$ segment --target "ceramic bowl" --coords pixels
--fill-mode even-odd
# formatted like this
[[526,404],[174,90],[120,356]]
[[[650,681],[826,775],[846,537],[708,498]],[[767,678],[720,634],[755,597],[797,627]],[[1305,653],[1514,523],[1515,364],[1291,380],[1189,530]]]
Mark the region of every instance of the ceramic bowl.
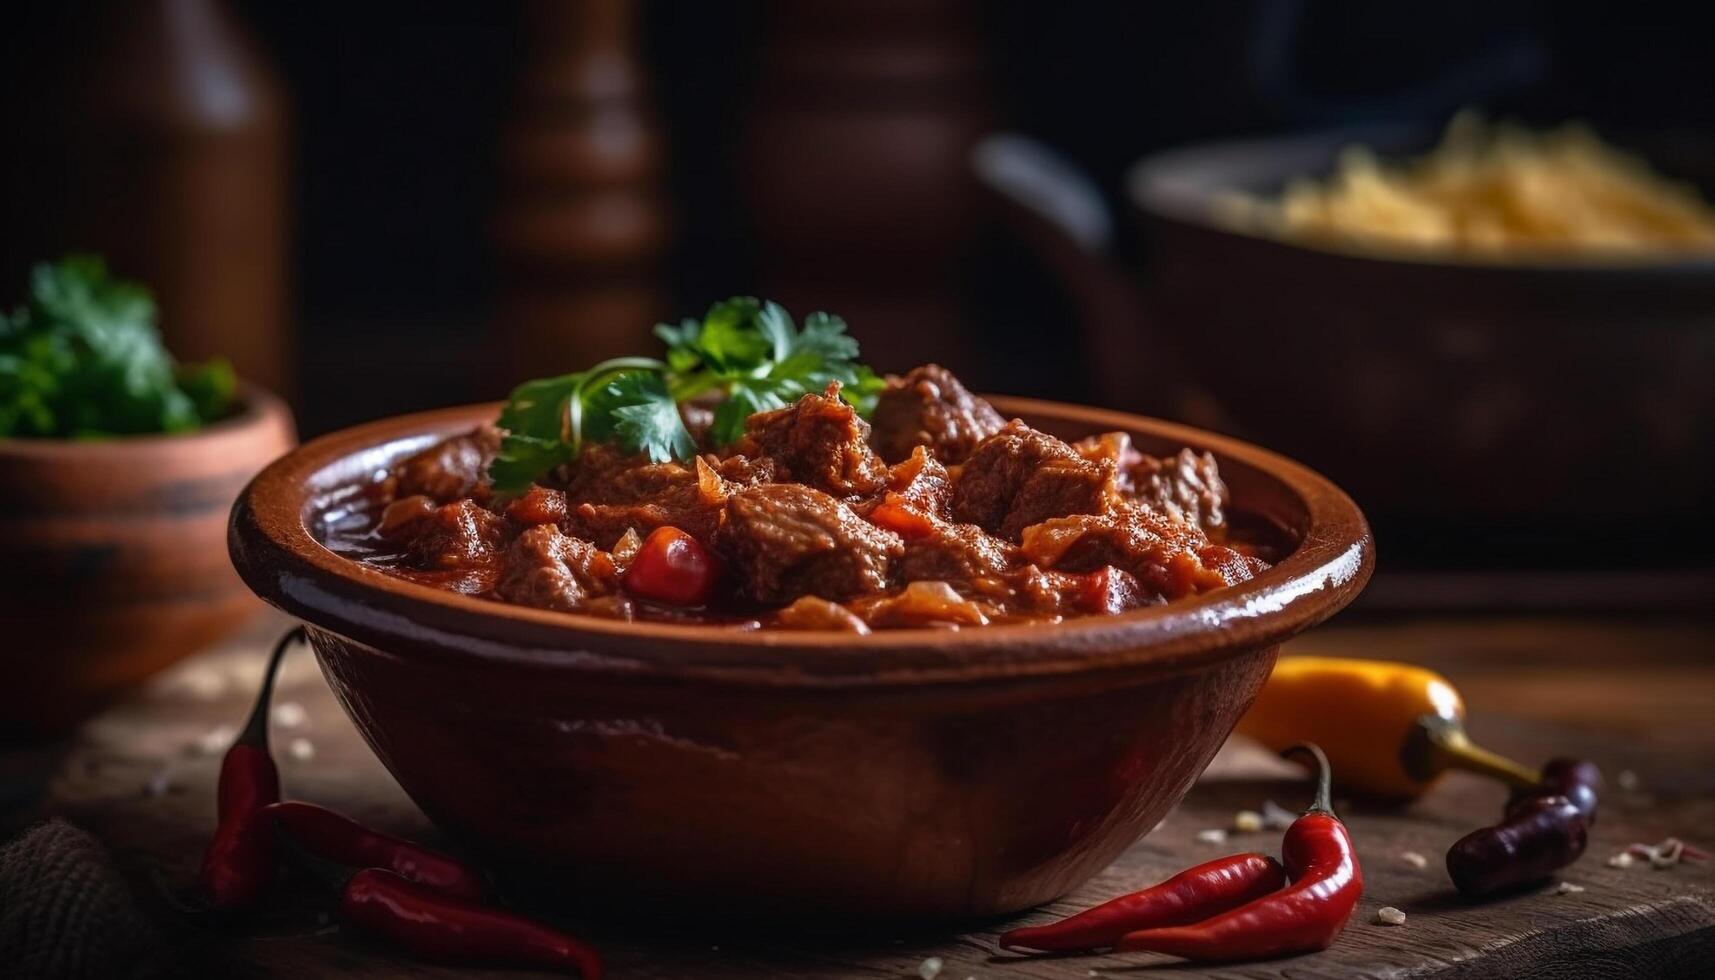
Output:
[[1216,454],[1240,508],[1277,520],[1301,542],[1287,559],[1243,586],[1163,607],[1047,625],[881,631],[861,636],[614,621],[512,606],[406,583],[336,555],[319,544],[327,518],[349,505],[352,490],[407,454],[494,416],[497,406],[474,406],[386,420],[314,440],[268,468],[239,498],[229,543],[238,571],[261,597],[304,620],[328,683],[376,754],[437,826],[506,869],[551,882],[565,901],[596,895],[604,907],[821,918],[956,919],[1011,912],[1061,896],[1102,869],[1180,801],[1266,680],[1281,641],[1335,613],[1359,593],[1373,565],[1370,531],[1353,502],[1321,476],[1275,454],[1205,432],[1129,415],[1020,399],[996,399],[1002,411],[1065,437],[1125,429],[1146,449],[1207,448]]
[[14,737],[61,732],[179,658],[209,644],[261,608],[235,574],[221,547],[233,501],[249,480],[296,441],[290,413],[276,397],[247,386],[238,415],[192,434],[131,437],[97,441],[0,440],[0,621],[7,631],[0,647],[0,730]]

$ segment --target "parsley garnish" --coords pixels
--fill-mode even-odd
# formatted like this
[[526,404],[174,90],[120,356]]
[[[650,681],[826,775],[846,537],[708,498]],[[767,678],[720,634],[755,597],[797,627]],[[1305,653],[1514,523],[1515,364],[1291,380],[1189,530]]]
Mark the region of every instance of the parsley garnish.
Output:
[[237,384],[230,365],[221,359],[198,365],[176,365],[162,345],[155,323],[156,308],[144,286],[110,277],[102,259],[92,256],[74,256],[33,268],[26,302],[9,317],[0,313],[0,437],[69,438],[189,431],[229,413]]
[[514,389],[497,422],[507,433],[489,472],[495,488],[503,492],[518,492],[554,468],[575,459],[586,443],[609,443],[657,461],[691,461],[698,447],[684,424],[678,405],[701,396],[720,395],[709,436],[716,445],[727,445],[741,436],[749,414],[780,408],[834,380],[842,383],[842,396],[861,413],[868,414],[884,382],[857,359],[860,349],[840,317],[820,312],[809,315],[800,329],[779,304],[738,297],[715,304],[703,319],[656,326],[655,334],[668,346],[664,360],[638,357],[609,360],[582,372],[527,382]]

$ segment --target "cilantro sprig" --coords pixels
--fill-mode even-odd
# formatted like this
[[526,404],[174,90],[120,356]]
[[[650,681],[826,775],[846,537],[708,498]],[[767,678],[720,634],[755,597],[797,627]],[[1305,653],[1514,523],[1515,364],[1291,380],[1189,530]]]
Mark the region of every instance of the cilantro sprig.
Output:
[[507,432],[489,473],[497,491],[517,492],[555,468],[575,459],[587,443],[612,443],[628,453],[640,453],[655,461],[690,461],[699,450],[681,417],[679,405],[692,399],[717,398],[709,438],[719,446],[739,439],[749,414],[783,407],[806,393],[825,389],[831,380],[842,383],[842,396],[862,414],[869,413],[884,382],[858,359],[860,349],[840,317],[820,312],[809,315],[800,329],[780,305],[744,296],[716,303],[702,319],[657,325],[654,332],[667,346],[664,360],[632,356],[605,361],[585,371],[523,383],[513,391],[497,422]]
[[227,415],[235,398],[236,380],[229,364],[221,359],[198,365],[177,365],[162,345],[155,323],[156,307],[144,286],[110,277],[103,260],[94,256],[74,256],[33,268],[26,300],[10,317],[0,313],[0,437],[77,438],[189,431]]

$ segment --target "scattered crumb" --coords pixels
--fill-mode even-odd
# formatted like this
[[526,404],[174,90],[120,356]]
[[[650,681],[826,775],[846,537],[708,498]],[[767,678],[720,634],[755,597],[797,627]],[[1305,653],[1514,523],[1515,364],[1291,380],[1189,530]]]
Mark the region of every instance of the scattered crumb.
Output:
[[1194,838],[1199,842],[1216,844],[1223,843],[1227,838],[1228,834],[1226,830],[1219,828],[1211,828],[1198,831]]
[[1098,971],[1094,969],[1089,969],[1086,974],[1090,977],[1099,977],[1100,975]]
[[942,958],[933,956],[923,960],[918,969],[918,975],[924,980],[935,980],[942,970],[944,963]]
[[1395,926],[1403,925],[1406,921],[1406,914],[1396,907],[1384,906],[1376,911],[1375,922],[1382,925]]
[[1253,833],[1261,831],[1264,827],[1264,820],[1262,815],[1256,811],[1244,810],[1235,814],[1232,828],[1234,832],[1243,833]]
[[272,716],[274,723],[284,728],[295,728],[304,724],[307,720],[307,711],[299,702],[287,701],[274,706]]
[[223,754],[230,746],[237,733],[235,728],[229,725],[221,725],[204,733],[195,740],[192,746],[194,753],[207,756]]
[[1428,863],[1426,856],[1418,852],[1412,851],[1406,851],[1400,853],[1399,857],[1403,863],[1415,869],[1423,869],[1427,867]]
[[1557,887],[1556,894],[1563,895],[1580,893],[1586,890],[1584,886],[1578,885],[1570,882],[1562,881]]
[[1608,867],[1623,869],[1632,867],[1636,861],[1630,853],[1622,851],[1609,857],[1606,863]]
[[307,761],[314,758],[316,752],[314,744],[304,737],[293,738],[288,744],[287,751],[291,758],[300,761]]
[[1617,782],[1620,788],[1628,792],[1635,792],[1641,787],[1641,782],[1637,774],[1628,768],[1620,771],[1617,777]]
[[143,787],[143,795],[149,798],[158,798],[167,794],[172,787],[169,771],[163,767],[154,773]]
[[1297,819],[1297,815],[1272,800],[1266,800],[1262,807],[1262,815],[1264,828],[1270,830],[1284,830],[1290,827]]

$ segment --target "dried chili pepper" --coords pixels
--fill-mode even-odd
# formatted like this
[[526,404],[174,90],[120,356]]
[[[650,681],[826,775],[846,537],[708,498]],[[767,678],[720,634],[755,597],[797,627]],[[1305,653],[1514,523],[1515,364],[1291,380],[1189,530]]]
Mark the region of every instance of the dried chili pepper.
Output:
[[600,980],[603,970],[600,955],[584,941],[523,917],[442,892],[381,868],[353,871],[311,854],[288,835],[280,837],[297,864],[323,880],[338,896],[338,915],[344,922],[390,940],[417,958],[435,962],[535,967],[575,972],[587,980]]
[[1086,950],[1113,946],[1122,936],[1139,930],[1194,923],[1239,906],[1286,885],[1286,874],[1280,863],[1264,854],[1248,853],[1228,856],[1193,867],[1149,888],[1130,893],[1051,924],[1010,930],[999,938],[1002,948],[1048,951]]
[[1553,759],[1544,765],[1537,786],[1532,789],[1515,792],[1509,800],[1507,810],[1509,816],[1515,811],[1529,804],[1534,797],[1564,795],[1583,815],[1587,826],[1594,826],[1599,795],[1603,787],[1603,779],[1600,771],[1593,763],[1583,760],[1562,757]]
[[315,804],[298,801],[286,801],[270,805],[265,810],[266,815],[296,842],[318,856],[346,865],[381,868],[443,893],[473,900],[484,899],[489,891],[486,880],[479,870],[451,856],[409,841],[372,830],[341,814]]
[[206,851],[198,876],[203,892],[211,908],[230,910],[254,903],[273,880],[276,862],[271,826],[257,817],[263,807],[280,800],[280,777],[269,748],[268,725],[272,693],[279,664],[289,647],[305,638],[302,627],[291,630],[276,643],[265,669],[262,684],[248,720],[223,758],[217,786],[217,828]]
[[1455,843],[1447,852],[1447,869],[1458,891],[1469,896],[1479,896],[1544,880],[1555,871],[1576,861],[1587,847],[1587,823],[1578,806],[1564,796],[1535,796],[1512,807],[1503,823],[1472,832]]
[[1362,892],[1362,876],[1348,831],[1332,812],[1330,804],[1331,767],[1321,749],[1309,743],[1287,749],[1282,755],[1304,752],[1314,756],[1319,771],[1316,801],[1286,832],[1282,847],[1283,861],[1291,883],[1283,889],[1194,924],[1136,931],[1122,937],[1116,947],[1123,951],[1154,951],[1202,961],[1265,959],[1325,949],[1335,940],[1349,919]]

